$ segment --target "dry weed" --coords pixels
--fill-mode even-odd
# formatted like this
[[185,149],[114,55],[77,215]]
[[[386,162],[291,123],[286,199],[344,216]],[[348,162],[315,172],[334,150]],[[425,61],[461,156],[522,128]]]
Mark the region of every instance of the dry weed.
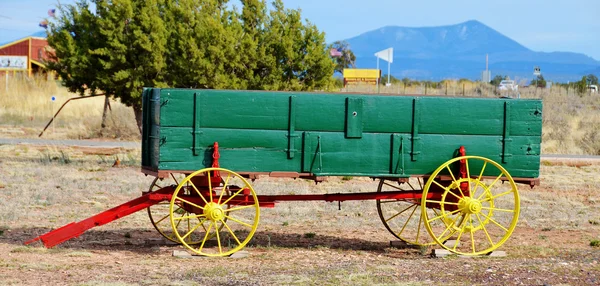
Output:
[[[49,80],[42,76],[25,77],[18,74],[9,78],[8,83],[4,80],[0,80],[0,120],[3,125],[15,126],[22,128],[33,128],[37,130],[30,135],[36,135],[40,132],[62,105],[70,98],[78,98],[78,94],[71,93],[65,88],[61,86],[59,81]],[[44,133],[44,138],[95,138],[99,137],[127,139],[132,140],[140,137],[135,122],[133,110],[116,100],[111,100],[111,110],[108,115],[106,128],[100,128],[104,102],[104,96],[76,100],[73,100],[66,105],[55,119],[52,126]],[[55,101],[50,100],[54,97]]]

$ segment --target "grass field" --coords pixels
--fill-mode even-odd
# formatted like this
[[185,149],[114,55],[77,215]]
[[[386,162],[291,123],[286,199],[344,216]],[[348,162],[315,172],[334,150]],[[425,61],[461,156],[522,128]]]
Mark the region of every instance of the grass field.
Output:
[[[541,173],[542,185],[533,189],[520,185],[521,215],[517,228],[508,242],[500,248],[509,254],[503,258],[484,257],[467,259],[454,256],[433,260],[429,255],[434,247],[422,248],[394,248],[388,243],[395,238],[385,230],[379,218],[373,201],[342,202],[340,211],[337,203],[315,202],[281,203],[274,208],[262,208],[260,224],[254,240],[245,249],[250,255],[242,259],[185,258],[172,257],[172,252],[183,248],[164,242],[150,224],[146,213],[142,211],[90,231],[53,249],[45,249],[38,244],[26,247],[22,243],[53,228],[84,219],[94,214],[136,197],[150,186],[153,178],[144,176],[139,170],[139,155],[136,150],[111,150],[65,149],[41,150],[28,146],[4,146],[0,147],[0,251],[0,284],[5,285],[284,285],[464,285],[482,284],[565,285],[594,285],[600,281],[600,248],[592,245],[600,242],[600,183],[600,164],[587,162],[542,162]],[[375,191],[377,183],[366,178],[349,180],[334,178],[316,185],[311,181],[271,178],[254,181],[253,186],[260,194],[287,193],[302,194]],[[112,167],[115,156],[127,159],[118,167]]]

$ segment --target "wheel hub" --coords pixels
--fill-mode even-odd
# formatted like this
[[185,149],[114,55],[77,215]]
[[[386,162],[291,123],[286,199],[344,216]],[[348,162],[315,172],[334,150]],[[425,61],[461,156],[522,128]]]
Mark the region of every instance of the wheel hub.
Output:
[[481,202],[477,199],[472,198],[468,197],[465,197],[460,199],[459,203],[459,207],[463,213],[474,214],[480,213],[482,209],[482,205]]
[[212,221],[220,221],[224,219],[225,215],[223,208],[220,205],[213,202],[209,202],[205,207],[203,211],[203,213],[207,219],[211,220]]

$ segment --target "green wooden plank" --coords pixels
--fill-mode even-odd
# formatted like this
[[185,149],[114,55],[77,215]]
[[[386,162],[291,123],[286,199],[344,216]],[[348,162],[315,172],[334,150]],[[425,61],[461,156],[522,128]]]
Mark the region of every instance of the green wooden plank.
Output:
[[346,138],[361,138],[363,130],[363,98],[356,98],[350,97],[346,99],[346,125],[345,130],[346,134]]

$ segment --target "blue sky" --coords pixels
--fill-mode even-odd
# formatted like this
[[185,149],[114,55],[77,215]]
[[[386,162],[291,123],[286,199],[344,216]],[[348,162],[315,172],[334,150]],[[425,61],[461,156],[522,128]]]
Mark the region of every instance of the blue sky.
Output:
[[[584,53],[600,61],[600,4],[599,0],[574,0],[570,1],[548,0],[507,0],[495,1],[473,0],[413,0],[409,1],[391,0],[283,0],[287,8],[301,8],[303,17],[316,24],[320,30],[325,31],[328,42],[352,37],[371,30],[390,25],[413,27],[450,25],[476,19],[533,50],[546,52],[563,51]],[[56,6],[57,0],[0,0],[0,44],[19,38],[42,30],[36,25],[47,16],[47,10]],[[72,3],[74,0],[62,0],[61,3]]]

